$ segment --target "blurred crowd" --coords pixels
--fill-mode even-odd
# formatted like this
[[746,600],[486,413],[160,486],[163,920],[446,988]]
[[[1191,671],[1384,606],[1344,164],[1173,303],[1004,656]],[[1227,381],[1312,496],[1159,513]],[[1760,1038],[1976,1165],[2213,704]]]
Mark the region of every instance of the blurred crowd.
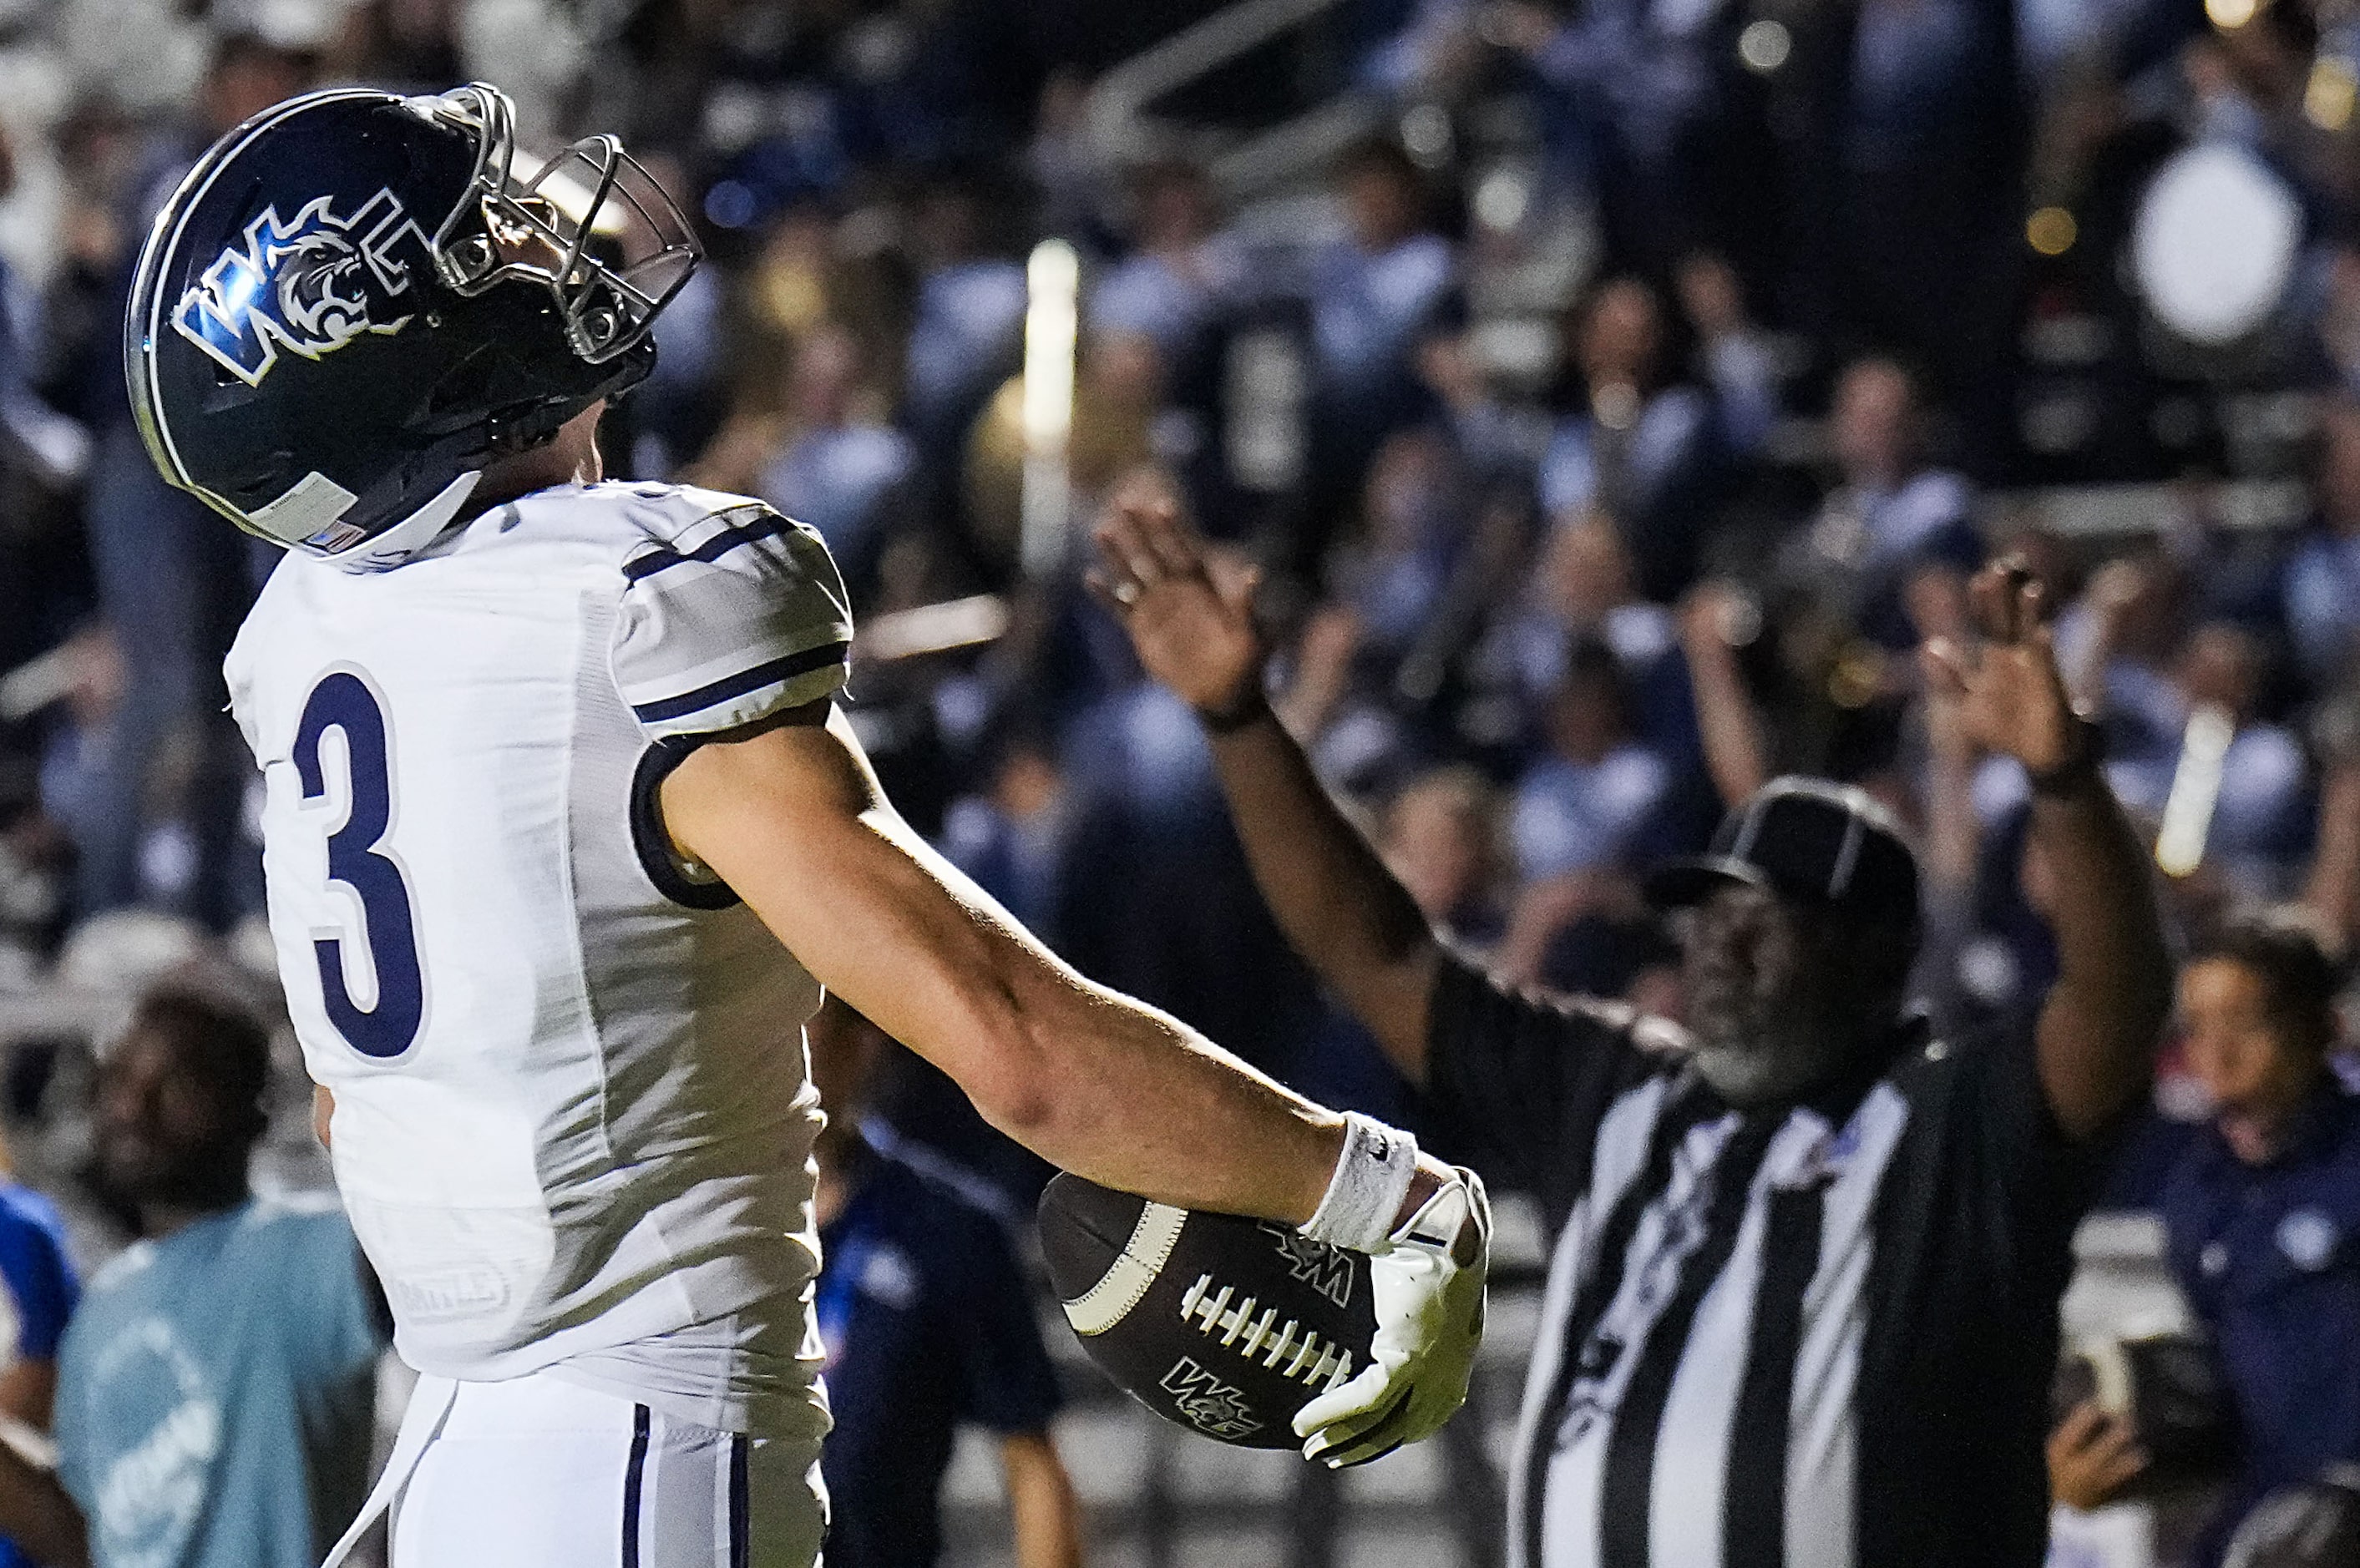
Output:
[[[1787,770],[1853,779],[1893,805],[1919,834],[1933,907],[1918,985],[1940,1015],[2020,1020],[2051,974],[2041,866],[2023,855],[2027,784],[1927,724],[1914,649],[1962,629],[1964,583],[1982,561],[2019,552],[2051,585],[2057,640],[2121,796],[2157,835],[2176,931],[2191,942],[2235,909],[2292,902],[2346,949],[2360,921],[2360,13],[2348,0],[1339,0],[1293,34],[1183,90],[1171,115],[1113,127],[1094,83],[1139,49],[1215,7],[990,0],[7,0],[0,5],[0,991],[30,990],[86,923],[127,909],[233,934],[258,912],[248,763],[223,713],[218,664],[267,554],[153,475],[130,418],[119,369],[121,306],[149,216],[199,151],[245,115],[309,85],[348,80],[435,91],[472,76],[518,98],[530,141],[612,129],[698,215],[710,261],[661,321],[655,376],[608,419],[610,472],[751,494],[818,528],[870,626],[907,632],[856,652],[855,719],[902,810],[957,863],[1091,975],[1166,1007],[1331,1104],[1414,1119],[1404,1089],[1288,954],[1261,907],[1221,805],[1193,716],[1147,682],[1085,585],[1087,520],[1121,475],[1170,473],[1239,569],[1260,572],[1269,635],[1285,650],[1273,693],[1426,912],[1507,973],[1677,1014],[1668,938],[1641,909],[1633,876],[1655,857],[1699,847],[1726,805]],[[1070,243],[1082,262],[1064,533],[1040,550],[1027,495],[1024,348],[1031,247]],[[945,1086],[899,1086],[898,1118],[1009,1187],[1040,1179]],[[2249,294],[2226,324],[2193,307],[2140,236],[2237,228],[2200,305]],[[1245,170],[1226,154],[1290,114],[1341,104],[1349,134]],[[2144,484],[2129,528],[2092,528],[2077,487]],[[989,604],[973,635],[930,634],[928,606]]]

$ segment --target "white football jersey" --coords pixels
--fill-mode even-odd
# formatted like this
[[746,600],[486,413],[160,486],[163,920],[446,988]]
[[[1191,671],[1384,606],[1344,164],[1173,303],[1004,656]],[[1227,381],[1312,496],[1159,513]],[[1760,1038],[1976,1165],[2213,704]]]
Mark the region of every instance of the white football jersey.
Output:
[[333,1092],[333,1163],[353,1224],[391,1300],[399,1354],[421,1371],[485,1381],[546,1368],[702,1425],[778,1435],[817,1435],[827,1423],[807,1304],[817,1265],[810,1152],[818,1119],[801,1034],[821,989],[727,887],[673,856],[654,809],[658,784],[696,737],[829,696],[844,684],[851,626],[842,582],[817,535],[751,500],[667,485],[607,484],[550,489],[491,509],[389,570],[360,571],[294,553],[283,560],[243,626],[225,667],[236,717],[265,776],[263,834],[270,921],[292,1017],[312,1078]]

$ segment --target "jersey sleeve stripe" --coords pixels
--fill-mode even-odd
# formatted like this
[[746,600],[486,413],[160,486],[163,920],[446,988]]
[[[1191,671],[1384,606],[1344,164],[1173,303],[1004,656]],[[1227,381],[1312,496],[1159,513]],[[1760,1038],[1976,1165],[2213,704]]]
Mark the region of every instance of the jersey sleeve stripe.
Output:
[[687,715],[772,685],[790,681],[841,663],[848,657],[849,644],[837,640],[764,663],[673,697],[631,705],[634,715],[643,723],[658,723]]
[[685,551],[658,544],[626,561],[622,571],[627,581],[635,583],[661,572],[694,561],[709,564],[740,546],[787,534],[798,526],[779,514],[766,510],[750,521],[721,529],[701,544]]

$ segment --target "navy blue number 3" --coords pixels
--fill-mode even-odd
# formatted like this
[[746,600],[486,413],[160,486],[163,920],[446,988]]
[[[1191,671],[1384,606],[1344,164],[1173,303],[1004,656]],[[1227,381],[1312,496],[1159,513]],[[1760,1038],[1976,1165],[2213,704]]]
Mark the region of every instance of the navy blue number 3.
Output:
[[293,747],[305,803],[324,800],[327,789],[320,757],[322,736],[331,727],[343,731],[349,760],[350,803],[343,824],[327,839],[329,879],[348,886],[360,900],[377,979],[375,1006],[366,1011],[355,1003],[345,984],[341,939],[315,938],[314,947],[327,1014],[333,1026],[356,1051],[374,1058],[398,1057],[414,1042],[423,1018],[423,988],[410,892],[398,864],[378,849],[391,819],[388,738],[385,717],[375,693],[356,674],[340,670],[327,675],[311,690]]

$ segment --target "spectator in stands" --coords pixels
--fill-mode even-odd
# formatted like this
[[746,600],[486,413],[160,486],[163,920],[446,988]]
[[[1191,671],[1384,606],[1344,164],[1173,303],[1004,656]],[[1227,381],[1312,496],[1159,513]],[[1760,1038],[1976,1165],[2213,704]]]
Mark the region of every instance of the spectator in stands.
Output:
[[458,33],[461,6],[449,0],[363,0],[344,10],[327,52],[331,80],[363,82],[401,93],[435,93],[468,77],[461,58]]
[[2156,550],[2137,550],[2108,561],[2092,574],[2085,592],[2060,618],[2057,634],[2060,655],[2082,709],[2106,724],[2110,757],[2119,762],[2157,761],[2167,768],[2177,759],[2188,711],[2172,677],[2191,631],[2191,603],[2197,590],[2180,563]]
[[2337,967],[2306,927],[2287,918],[2239,920],[2198,949],[2178,981],[2186,1065],[2212,1101],[2212,1126],[2188,1148],[2162,1196],[2172,1269],[2217,1352],[2235,1405],[2240,1435],[2239,1478],[2210,1536],[2209,1564],[2241,1518],[2269,1490],[2310,1481],[2333,1464],[2360,1462],[2360,1102],[2339,1083],[2327,1060],[2340,1040]]
[[1530,713],[1542,714],[1565,675],[1568,652],[1587,640],[1601,643],[1615,655],[1633,701],[1635,729],[1650,747],[1677,761],[1693,759],[1696,724],[1679,656],[1679,625],[1666,606],[1640,597],[1631,552],[1618,528],[1601,513],[1558,522],[1546,536],[1538,562],[1476,648],[1470,672],[1488,688],[1506,689]]
[[1419,356],[1420,376],[1441,404],[1437,423],[1447,433],[1462,463],[1476,479],[1520,493],[1529,487],[1531,475],[1551,436],[1552,423],[1545,410],[1504,389],[1483,359],[1472,328],[1451,334],[1437,334],[1426,339]]
[[2318,687],[2331,687],[2348,676],[2360,646],[2360,401],[2348,396],[2327,399],[2319,413],[2319,449],[2315,484],[2316,523],[2287,562],[2282,589],[2286,627],[2305,675]]
[[1425,340],[1454,330],[1463,313],[1459,259],[1452,245],[1430,227],[1424,176],[1404,149],[1389,140],[1371,139],[1353,146],[1338,161],[1334,179],[1345,217],[1345,232],[1313,256],[1308,282],[1311,351],[1310,427],[1314,533],[1306,543],[1316,554],[1358,490],[1367,464],[1386,435],[1430,411],[1431,396],[1415,373],[1418,351]]
[[2262,720],[2256,713],[2264,675],[2264,651],[2255,635],[2229,622],[2211,622],[2196,628],[2174,662],[2169,691],[2173,702],[2168,745],[2124,759],[2109,771],[2118,791],[2134,807],[2159,817],[2183,763],[2188,723],[2198,713],[2208,712],[2228,725],[2229,739],[2205,841],[2205,856],[2233,888],[2249,897],[2285,898],[2296,893],[2312,840],[2313,803],[2310,767],[2300,739],[2283,726]]
[[1711,5],[1666,5],[1644,0],[1614,0],[1574,8],[1512,0],[1496,7],[1495,33],[1525,56],[1543,82],[1565,101],[1587,156],[1584,174],[1601,209],[1609,252],[1617,264],[1665,272],[1685,250],[1717,236],[1730,154],[1738,141],[1726,119],[1734,57],[1722,12]]
[[0,1446],[0,1523],[46,1562],[114,1568],[312,1568],[360,1508],[371,1449],[376,1368],[388,1336],[388,1314],[346,1222],[330,1200],[258,1200],[247,1185],[248,1160],[267,1125],[268,1036],[250,1015],[203,994],[169,988],[149,994],[104,1059],[93,1105],[97,1175],[106,1193],[136,1213],[142,1238],[96,1275],[60,1350],[54,1479]]
[[1748,314],[1742,282],[1727,260],[1713,253],[1699,251],[1682,259],[1674,279],[1682,312],[1698,343],[1697,366],[1701,380],[1714,389],[1721,430],[1733,452],[1749,456],[1757,452],[1781,412],[1778,364],[1765,333]]
[[1719,463],[1710,401],[1699,389],[1672,378],[1665,350],[1663,309],[1654,288],[1635,278],[1618,278],[1603,284],[1573,311],[1568,343],[1575,377],[1571,406],[1558,422],[1538,470],[1538,495],[1543,512],[1561,524],[1597,513],[1613,520],[1633,560],[1639,591],[1653,599],[1675,597],[1692,573],[1703,519],[1699,514]]
[[[1505,900],[1513,880],[1506,873],[1502,795],[1481,772],[1464,764],[1450,764],[1423,771],[1393,793],[1372,821],[1372,845],[1434,926],[1469,953],[1494,953],[1508,932]],[[1326,1103],[1415,1126],[1422,1113],[1405,1082],[1366,1028],[1330,996],[1323,996],[1317,1015],[1271,1067],[1284,1083]]]
[[1833,167],[1795,170],[1803,204],[1829,203],[1791,231],[1810,238],[1789,254],[1789,288],[1812,300],[1797,313],[1830,338],[1890,344],[1927,363],[1954,397],[1967,397],[1986,419],[2005,417],[1983,385],[2009,356],[2005,347],[2016,290],[2009,285],[2010,265],[2022,254],[2019,86],[2010,58],[2013,10],[1975,0],[1863,0],[1823,35],[1844,57],[1806,66],[1805,95],[1828,94],[1808,113],[1825,116],[1820,135],[1794,140],[1795,151]]
[[1131,253],[1104,274],[1091,291],[1087,315],[1094,331],[1141,332],[1153,340],[1180,400],[1192,404],[1209,402],[1217,367],[1211,362],[1212,335],[1219,314],[1247,280],[1247,261],[1239,247],[1218,234],[1218,211],[1213,191],[1201,166],[1175,158],[1151,164],[1134,181]]
[[1080,1508],[1049,1430],[1062,1400],[1034,1314],[1034,1294],[1018,1261],[997,1193],[950,1168],[924,1170],[864,1138],[861,1121],[867,1083],[890,1040],[839,1001],[832,999],[806,1029],[813,1077],[828,1120],[814,1151],[820,1173],[815,1205],[825,1258],[814,1306],[836,1421],[821,1460],[832,1507],[825,1560],[835,1568],[926,1568],[942,1549],[938,1497],[957,1428],[976,1424],[995,1434],[1009,1491],[1017,1563],[1024,1568],[1077,1568],[1082,1560]]
[[1429,623],[1468,531],[1469,499],[1463,476],[1448,445],[1430,430],[1397,431],[1378,449],[1370,468],[1358,528],[1330,557],[1328,578],[1338,596],[1354,609],[1368,646],[1399,656]]
[[873,583],[887,538],[915,476],[916,454],[908,439],[876,418],[877,408],[861,407],[864,395],[871,396],[858,341],[843,327],[825,321],[805,333],[796,346],[788,379],[784,420],[770,458],[755,475],[752,492],[787,516],[810,524],[826,539],[848,582],[865,589]]
[[929,463],[944,474],[956,474],[959,451],[970,423],[992,391],[1017,367],[1027,299],[1025,266],[1000,254],[995,221],[1000,211],[978,177],[945,175],[923,194],[913,213],[911,229],[921,273],[907,341],[903,421]]
[[1019,727],[983,758],[989,789],[954,800],[945,815],[940,844],[945,855],[1052,946],[1062,943],[1075,891],[1073,842],[1077,827],[1076,804],[1045,736],[1034,730]]
[[310,84],[317,59],[252,35],[230,34],[216,43],[195,114],[154,139],[118,225],[126,239],[99,348],[88,352],[108,379],[90,401],[100,411],[85,514],[103,615],[119,643],[127,678],[93,770],[87,809],[78,813],[78,912],[86,915],[140,902],[160,903],[224,927],[238,913],[237,896],[250,880],[231,875],[246,764],[227,713],[219,665],[253,590],[255,567],[268,555],[191,497],[163,484],[142,445],[115,360],[137,240],[202,148],[242,121]]
[[1475,0],[1391,0],[1389,4],[1357,6],[1363,30],[1397,23],[1391,30],[1363,40],[1366,46],[1354,73],[1362,87],[1406,102],[1454,100],[1478,75],[1486,52],[1480,27],[1485,8]]
[[1568,653],[1564,674],[1546,711],[1549,751],[1525,771],[1515,787],[1510,830],[1518,876],[1525,881],[1631,864],[1653,847],[1648,837],[1673,782],[1666,758],[1634,738],[1630,699],[1620,663],[1606,645],[1582,637]]
[[1432,924],[1473,948],[1486,948],[1500,934],[1502,917],[1502,806],[1497,789],[1478,770],[1464,765],[1451,765],[1428,770],[1402,788],[1386,805],[1378,822],[1375,842],[1379,854]]
[[1286,723],[1317,761],[1323,776],[1349,793],[1380,793],[1397,785],[1404,768],[1415,767],[1415,736],[1398,702],[1399,648],[1366,655],[1367,627],[1350,604],[1330,601],[1312,611],[1296,636],[1283,690],[1273,696]]
[[1917,626],[1909,601],[1921,593],[1956,603],[1983,552],[1972,518],[1972,494],[1961,474],[1932,465],[1926,455],[1926,414],[1915,377],[1896,359],[1874,356],[1852,363],[1839,381],[1830,417],[1830,434],[1840,481],[1811,525],[1793,545],[1788,572],[1880,646],[1898,651],[1940,628]]

